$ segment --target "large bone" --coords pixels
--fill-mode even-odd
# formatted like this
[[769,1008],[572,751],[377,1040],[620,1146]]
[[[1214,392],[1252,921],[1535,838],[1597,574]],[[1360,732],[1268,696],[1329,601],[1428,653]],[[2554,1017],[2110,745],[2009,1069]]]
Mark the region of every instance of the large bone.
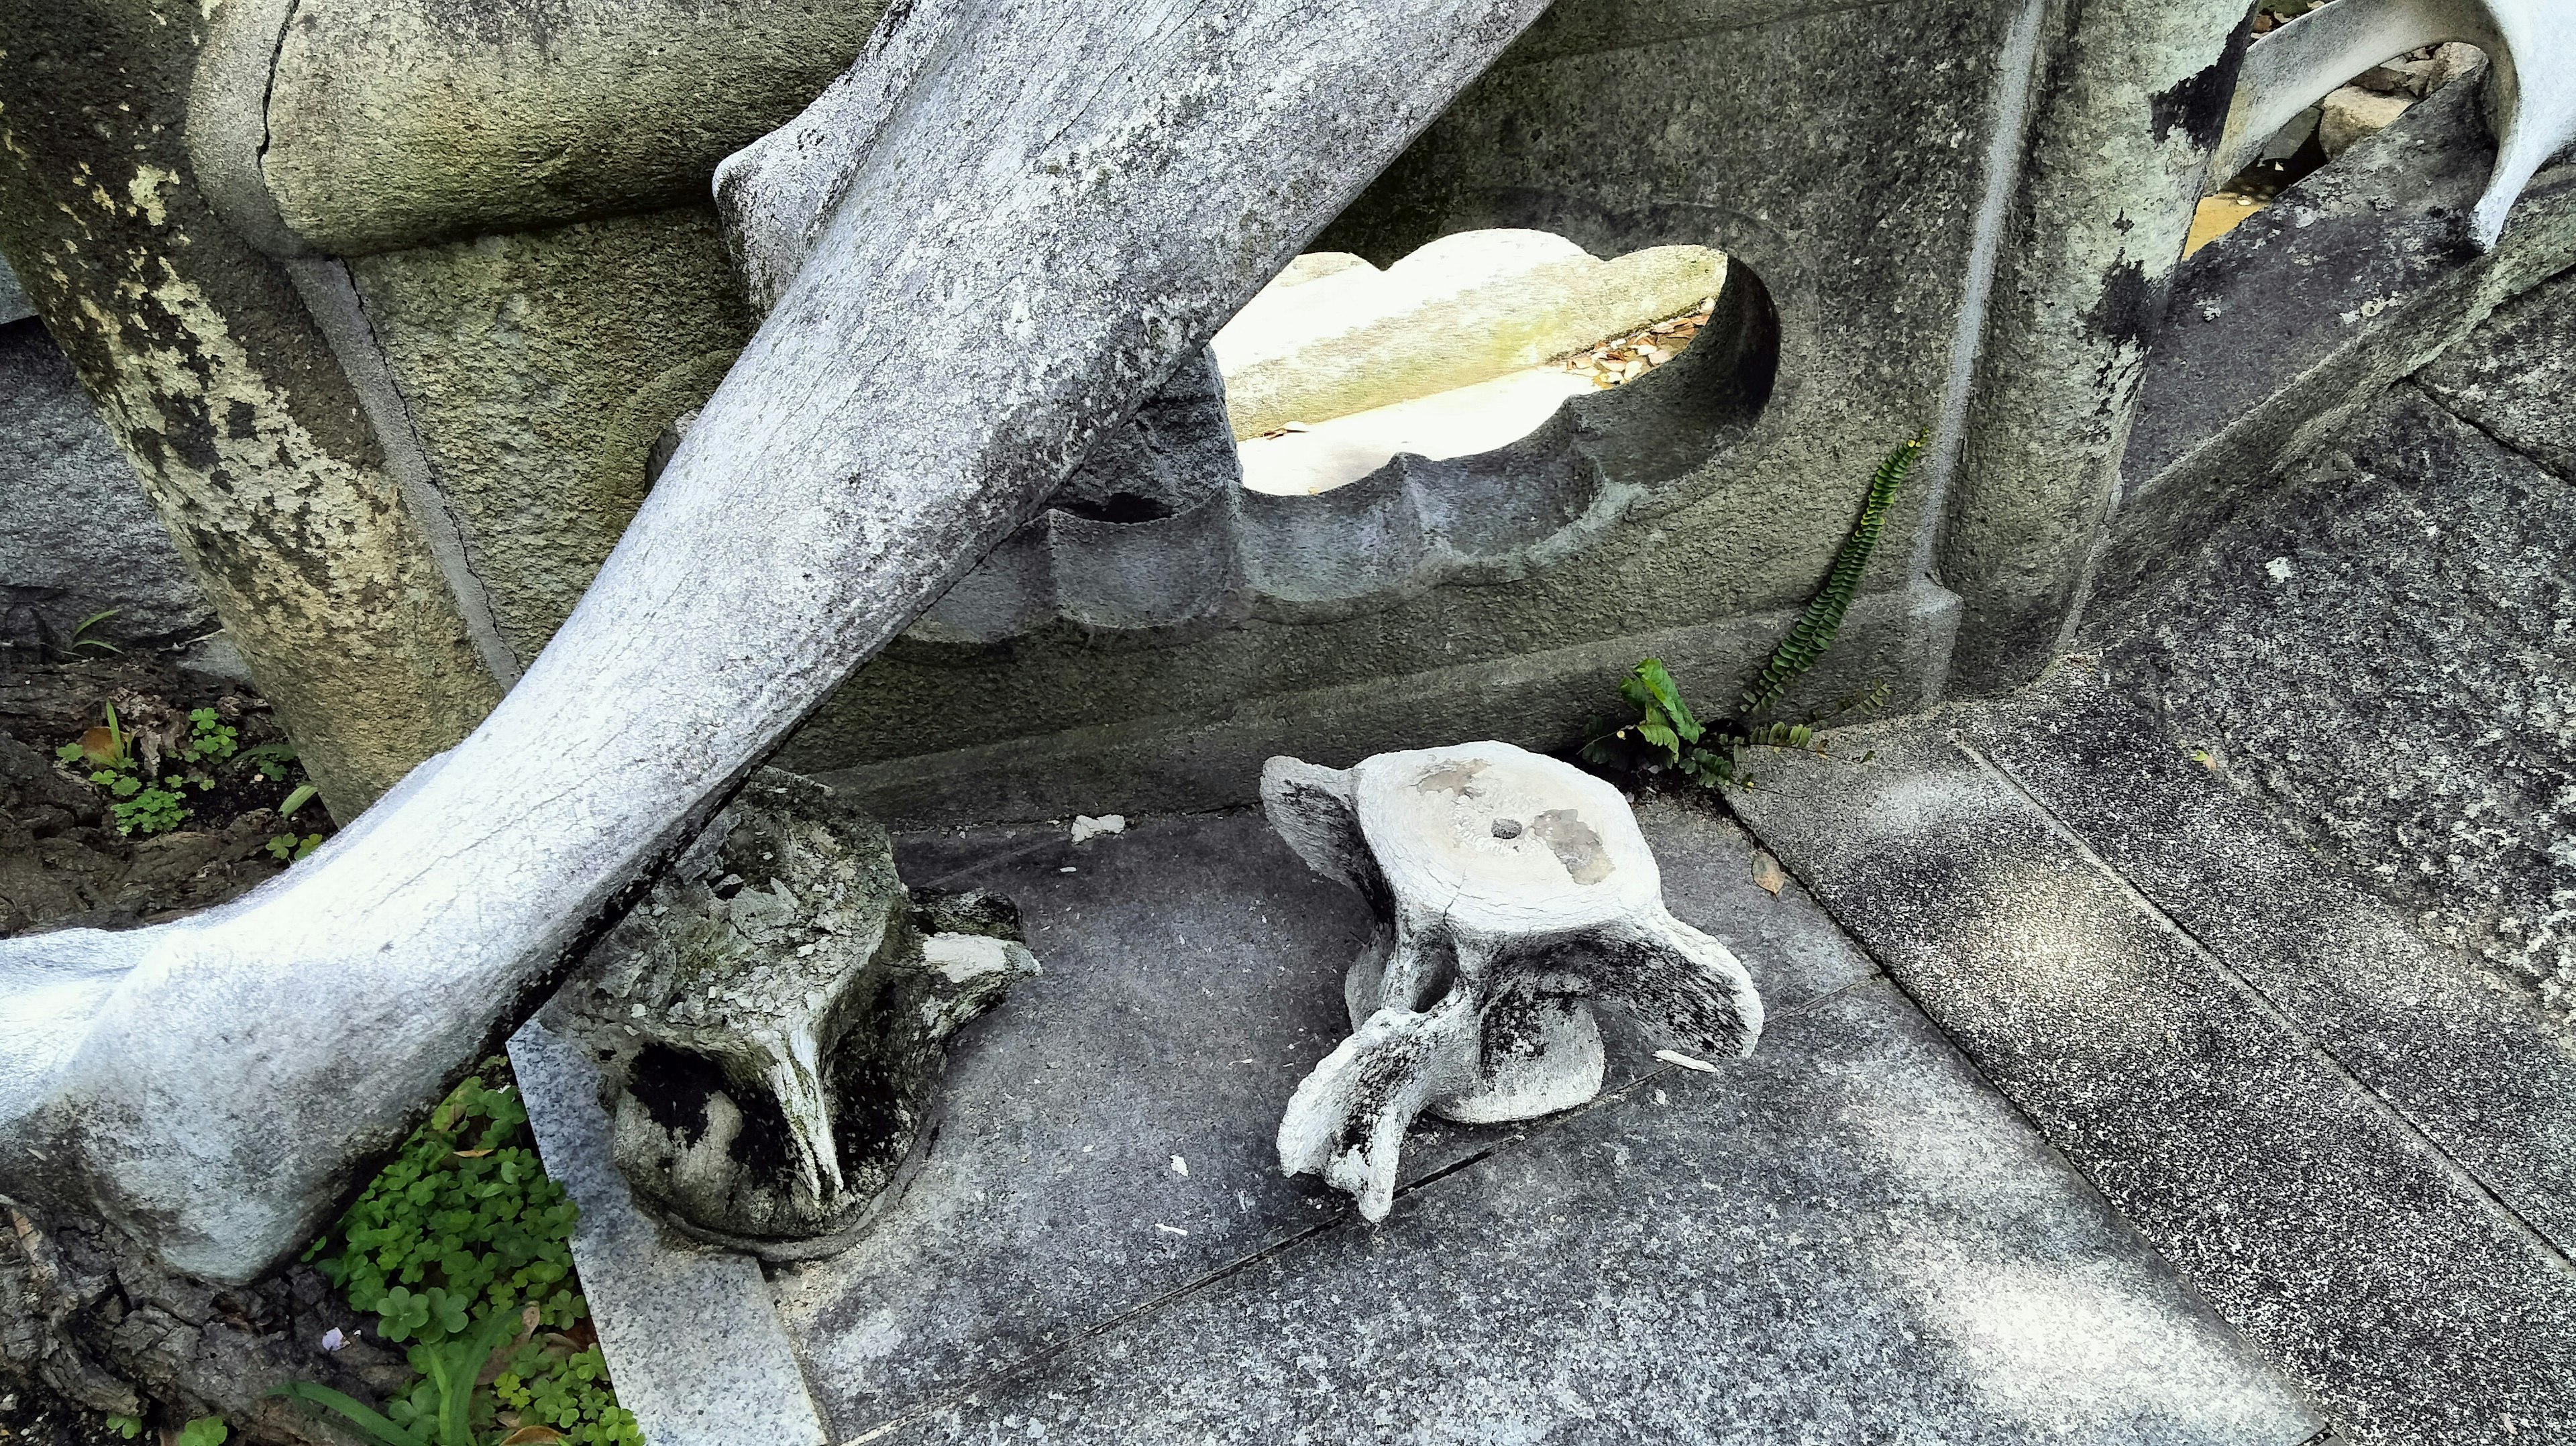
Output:
[[827,1255],[852,1241],[911,1163],[944,1065],[943,1041],[1040,968],[1020,939],[1015,908],[993,894],[911,896],[900,881],[885,830],[833,789],[779,769],[763,769],[655,879],[649,897],[608,933],[543,1014],[549,1027],[597,1054],[614,1118],[613,1150],[638,1199],[684,1232],[783,1261]]
[[1589,1101],[1604,1082],[1603,1045],[1586,1000],[1609,1000],[1673,1045],[1702,1054],[1745,1055],[1759,1038],[1763,1008],[1749,976],[1724,944],[1673,918],[1662,904],[1659,871],[1622,796],[1599,778],[1508,744],[1488,742],[1373,756],[1347,772],[1274,757],[1264,769],[1262,795],[1271,824],[1310,867],[1351,886],[1371,904],[1379,929],[1344,981],[1354,1032],[1298,1086],[1278,1131],[1280,1162],[1289,1174],[1314,1173],[1355,1196],[1365,1219],[1383,1219],[1391,1207],[1403,1134],[1424,1110],[1472,1124],[1525,1119]]
[[2468,221],[2468,237],[2480,250],[2494,247],[2524,186],[2543,164],[2576,139],[2576,5],[2566,0],[2342,0],[2294,19],[2254,43],[2246,55],[2224,135],[2211,160],[2213,178],[2235,175],[2281,126],[2368,67],[2422,46],[2459,40],[2478,45],[2489,57],[2499,148],[2487,187]]
[[[791,279],[570,620],[486,723],[282,878],[217,912],[133,933],[70,931],[0,942],[0,1193],[105,1217],[177,1269],[219,1281],[244,1281],[305,1242],[355,1177],[468,1062],[517,1021],[630,883],[678,846],[785,733],[1049,495],[1083,453],[1268,280],[1541,11],[1546,0],[1256,0],[1210,7],[1161,0],[920,0],[862,71],[901,41],[926,48],[891,69],[864,126],[799,129],[819,203]],[[933,369],[913,363],[924,338],[960,337]]]

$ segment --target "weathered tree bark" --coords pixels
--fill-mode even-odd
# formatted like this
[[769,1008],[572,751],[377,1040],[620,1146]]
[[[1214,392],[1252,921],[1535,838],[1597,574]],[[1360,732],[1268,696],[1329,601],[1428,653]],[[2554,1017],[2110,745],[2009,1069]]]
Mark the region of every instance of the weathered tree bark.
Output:
[[463,745],[421,767],[307,863],[229,907],[173,925],[119,934],[75,930],[0,943],[0,1191],[113,1223],[174,1269],[219,1282],[248,1281],[305,1241],[357,1177],[472,1058],[518,1019],[628,886],[679,844],[796,722],[1043,501],[1086,451],[1254,292],[1543,8],[1546,0],[1255,0],[1225,8],[1151,0],[923,0],[873,44],[862,73],[897,44],[924,47],[862,129],[799,130],[804,178],[825,177],[800,266],[574,615],[503,703]]
[[102,1414],[141,1416],[175,1424],[205,1414],[225,1417],[235,1441],[302,1446],[338,1446],[348,1437],[270,1391],[292,1381],[310,1382],[374,1398],[401,1388],[411,1375],[404,1347],[383,1341],[315,1270],[300,1265],[244,1288],[223,1290],[157,1267],[113,1233],[91,1224],[47,1219],[0,1197],[0,1392],[34,1393]]

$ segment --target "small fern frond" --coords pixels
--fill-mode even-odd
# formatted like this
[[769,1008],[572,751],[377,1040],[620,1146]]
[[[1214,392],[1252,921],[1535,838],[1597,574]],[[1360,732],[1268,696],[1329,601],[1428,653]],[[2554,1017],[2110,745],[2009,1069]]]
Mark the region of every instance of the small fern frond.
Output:
[[1890,453],[1873,472],[1860,515],[1839,549],[1825,581],[1742,698],[1740,712],[1749,718],[1774,704],[1790,685],[1813,668],[1832,644],[1851,601],[1855,598],[1879,535],[1906,476],[1927,445],[1927,436],[1920,432]]

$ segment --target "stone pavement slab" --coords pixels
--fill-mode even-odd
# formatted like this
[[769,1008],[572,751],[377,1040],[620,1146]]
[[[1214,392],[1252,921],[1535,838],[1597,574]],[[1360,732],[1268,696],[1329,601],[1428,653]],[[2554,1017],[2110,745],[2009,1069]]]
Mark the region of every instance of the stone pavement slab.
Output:
[[[1777,900],[1753,886],[1750,843],[1725,819],[1670,804],[1640,810],[1675,914],[1730,943],[1767,995],[1772,1034],[1753,1062],[1713,1076],[1669,1068],[1610,1017],[1612,1100],[1510,1129],[1426,1125],[1409,1138],[1396,1216],[1381,1232],[1361,1227],[1341,1196],[1277,1174],[1271,1136],[1294,1084],[1346,1031],[1338,981],[1366,931],[1361,902],[1311,876],[1251,813],[1167,819],[1075,847],[1060,832],[992,831],[902,839],[898,860],[915,886],[996,886],[1017,898],[1046,971],[953,1046],[940,1131],[908,1193],[850,1253],[776,1272],[778,1308],[837,1440],[1074,1433],[1064,1439],[1278,1441],[1317,1372],[1353,1405],[1310,1439],[1382,1439],[1755,1440],[1773,1418],[1810,1422],[1817,1440],[2303,1442],[2319,1424],[1901,1002],[1871,985],[1872,966],[1792,884]],[[1011,1382],[1093,1403],[1028,1417]],[[1452,1295],[1445,1336],[1420,1332],[1433,1282]],[[1442,1359],[1453,1366],[1414,1408],[1397,1404]]]
[[2098,668],[2068,665],[2044,688],[1963,720],[1961,732],[2058,821],[2368,1087],[2390,1104],[2563,1255],[2576,1250],[2576,1037],[2457,954],[2424,942],[2394,909],[2343,880],[2297,839],[2184,754],[2149,712],[2113,690]]
[[1755,1057],[1714,1076],[1681,1071],[1639,1082],[1403,1198],[1380,1228],[1350,1219],[894,1427],[885,1442],[1606,1443],[1911,1443],[2056,1442],[2297,1446],[2319,1429],[2311,1409],[2253,1358],[1886,982],[1872,979],[1778,1022]]
[[2242,511],[2224,527],[2196,535],[2163,560],[2158,594],[2141,606],[2090,620],[2119,686],[2151,701],[2174,736],[2205,751],[2230,781],[2361,883],[2564,1018],[2576,1018],[2576,489],[2407,386],[2392,389],[2325,455],[2293,477],[2241,485]]
[[[848,1435],[1339,1218],[1345,1197],[1277,1170],[1274,1131],[1295,1084],[1348,1033],[1340,979],[1368,935],[1368,913],[1354,894],[1311,873],[1252,812],[1158,819],[1078,846],[1059,828],[900,837],[897,863],[913,887],[995,887],[1018,902],[1045,975],[1024,985],[952,1045],[937,1134],[909,1193],[849,1253],[778,1272],[778,1300],[828,1414]],[[1864,977],[1875,967],[1815,913],[1777,902],[1751,885],[1750,846],[1730,823],[1674,808],[1641,818],[1663,862],[1671,907],[1737,949],[1774,1010],[1795,1008]],[[1516,1132],[1425,1121],[1407,1138],[1402,1179],[1415,1182],[1483,1154]],[[1616,1013],[1604,1013],[1611,1087],[1665,1067]]]
[[[2576,1438],[2576,1275],[2559,1252],[2254,983],[2236,961],[2248,940],[2213,930],[2214,953],[2040,807],[2027,787],[1948,731],[1977,715],[1963,711],[1851,731],[1835,760],[1786,755],[1738,808],[1755,831],[1987,1075],[2233,1323],[2313,1390],[2349,1440],[2423,1446]],[[2080,778],[2046,783],[2059,793],[2084,786]]]
[[2478,329],[2418,374],[2416,383],[2449,411],[2562,479],[2576,483],[2576,270],[2567,271],[2498,308]]

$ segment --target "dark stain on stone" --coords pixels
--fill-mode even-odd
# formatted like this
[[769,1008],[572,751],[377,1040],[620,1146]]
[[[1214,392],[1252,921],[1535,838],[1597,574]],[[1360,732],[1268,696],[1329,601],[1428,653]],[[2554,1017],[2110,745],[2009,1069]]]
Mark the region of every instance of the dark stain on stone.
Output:
[[710,1095],[725,1088],[722,1070],[709,1059],[656,1044],[646,1046],[636,1059],[629,1090],[654,1122],[692,1144],[705,1133],[704,1105]]
[[1101,499],[1060,498],[1054,505],[1060,510],[1085,519],[1123,525],[1159,520],[1173,515],[1171,507],[1159,500],[1127,492],[1114,492]]
[[1597,833],[1571,809],[1557,809],[1540,813],[1531,821],[1530,832],[1548,846],[1576,883],[1584,885],[1596,884],[1609,876],[1613,867]]
[[831,1102],[834,1143],[846,1191],[871,1197],[888,1187],[910,1152],[945,1064],[938,1043],[921,1039],[919,1026],[909,1018],[921,1005],[915,990],[881,989],[863,1011],[863,1027],[850,1030],[827,1062],[826,1096]]
[[1406,1007],[1416,1013],[1428,1012],[1449,996],[1456,986],[1458,971],[1457,953],[1454,941],[1441,935],[1423,940],[1411,962],[1414,975]]
[[777,1101],[764,1090],[732,1088],[721,1066],[706,1057],[658,1044],[647,1044],[637,1057],[626,1086],[653,1121],[692,1145],[707,1134],[707,1108],[713,1096],[722,1092],[741,1116],[742,1128],[728,1148],[729,1157],[762,1180],[784,1179],[794,1164],[792,1135]]
[[163,393],[158,399],[162,403],[163,425],[161,431],[171,450],[186,467],[201,473],[213,473],[222,466],[224,460],[217,444],[218,432],[215,420],[203,394],[192,395]]
[[1348,1106],[1336,1132],[1332,1155],[1337,1158],[1367,1151],[1373,1143],[1376,1124],[1403,1098],[1406,1083],[1419,1072],[1432,1052],[1423,1029],[1413,1028],[1381,1039],[1352,1062],[1347,1089]]
[[2205,151],[2216,146],[2222,135],[2250,34],[2250,25],[2239,24],[2231,32],[2219,58],[2201,71],[2150,98],[2151,134],[2161,144],[2176,130],[2181,130],[2195,148]]
[[2115,268],[2106,279],[2101,296],[2086,319],[2093,332],[2113,343],[2145,347],[2156,333],[2161,316],[2164,287],[2149,279],[2141,262],[2132,259]]
[[1489,1081],[1499,1070],[1539,1057],[1547,1042],[1547,1027],[1554,1015],[1565,1011],[1571,1000],[1562,992],[1541,993],[1527,986],[1503,990],[1488,1006],[1481,1020],[1479,1073]]

